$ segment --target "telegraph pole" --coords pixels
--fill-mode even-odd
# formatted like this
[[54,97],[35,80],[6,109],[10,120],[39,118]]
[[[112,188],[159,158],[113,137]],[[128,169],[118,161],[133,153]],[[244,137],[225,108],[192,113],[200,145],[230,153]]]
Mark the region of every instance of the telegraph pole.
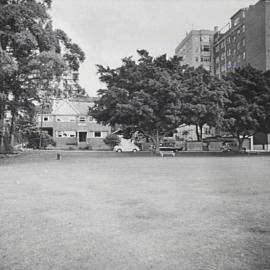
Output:
[[43,121],[44,107],[44,100],[42,101],[41,110],[41,117],[40,130],[39,145],[39,149],[41,149],[42,143],[42,133]]

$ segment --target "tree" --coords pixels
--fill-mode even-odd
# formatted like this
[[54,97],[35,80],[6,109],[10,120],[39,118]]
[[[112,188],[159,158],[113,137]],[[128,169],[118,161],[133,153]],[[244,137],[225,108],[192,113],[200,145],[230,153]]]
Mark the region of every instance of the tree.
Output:
[[52,21],[48,13],[51,4],[51,0],[0,0],[0,61],[4,61],[9,62],[0,71],[1,80],[0,84],[1,106],[0,107],[1,123],[4,116],[7,111],[11,113],[11,121],[9,127],[9,143],[12,143],[16,129],[16,124],[20,115],[29,116],[33,116],[34,108],[34,102],[41,99],[43,94],[53,90],[53,82],[59,80],[64,71],[68,69],[77,71],[80,63],[84,60],[84,54],[78,45],[72,42],[70,38],[61,30],[54,30],[52,26]]
[[98,93],[100,97],[95,106],[90,110],[90,114],[99,122],[102,122],[113,126],[117,124],[125,128],[129,127],[134,130],[138,130],[151,139],[157,149],[162,138],[176,129],[182,123],[181,88],[180,81],[176,78],[181,77],[182,69],[177,58],[167,59],[166,54],[156,58],[151,57],[148,52],[144,50],[138,51],[139,59],[136,63],[131,57],[123,59],[120,67],[114,69],[108,68],[98,65],[98,72],[101,81],[107,85],[107,89],[100,89]]
[[269,130],[269,111],[270,97],[269,80],[263,72],[255,69],[249,65],[245,67],[236,69],[235,71],[228,74],[225,78],[226,80],[231,82],[233,90],[230,94],[229,97],[230,102],[226,104],[225,109],[224,119],[223,121],[225,130],[237,138],[239,146],[239,150],[241,150],[244,141],[247,137],[255,134],[256,132]]
[[18,67],[16,63],[8,53],[2,50],[0,45],[0,151],[5,151],[4,147],[5,131],[5,114],[7,101],[8,99],[9,87],[7,83],[7,78],[9,78],[16,72]]
[[202,130],[204,125],[206,124],[211,127],[221,127],[225,104],[228,102],[228,96],[230,89],[229,84],[224,81],[213,76],[201,66],[197,68],[186,68],[184,75],[183,84],[185,89],[182,100],[183,114],[185,124],[192,125],[196,125],[196,130],[197,140],[200,141],[202,140]]
[[112,147],[112,148],[117,145],[121,142],[121,140],[119,136],[115,134],[111,134],[107,136],[105,136],[107,137],[103,140],[105,144],[106,144]]
[[28,142],[27,147],[37,149],[43,148],[43,149],[50,145],[55,146],[56,144],[52,137],[45,132],[40,130],[36,128],[29,128],[24,132],[24,136],[26,137]]

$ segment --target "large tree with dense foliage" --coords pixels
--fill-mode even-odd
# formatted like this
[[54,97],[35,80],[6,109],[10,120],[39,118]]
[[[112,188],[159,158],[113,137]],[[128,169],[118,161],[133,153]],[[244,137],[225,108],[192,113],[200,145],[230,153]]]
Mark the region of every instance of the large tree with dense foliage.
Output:
[[11,120],[8,127],[8,133],[11,142],[16,129],[17,121],[22,115],[30,118],[33,114],[34,108],[33,102],[40,100],[40,96],[48,91],[53,87],[52,82],[57,81],[66,69],[78,70],[80,62],[84,61],[84,54],[77,44],[73,43],[63,30],[54,30],[52,26],[52,21],[48,13],[51,4],[51,0],[0,0],[0,63],[5,62],[5,65],[0,68],[0,99],[1,103],[0,108],[1,122],[3,122],[4,116],[7,111],[11,113]]
[[197,68],[187,68],[183,74],[184,76],[182,79],[184,87],[184,91],[182,101],[182,112],[184,119],[185,124],[191,125],[195,125],[197,138],[200,142],[202,139],[202,130],[204,125],[206,124],[211,127],[221,128],[221,127],[225,104],[228,103],[228,97],[230,90],[230,85],[223,80],[211,75],[209,71],[206,70],[201,66]]
[[181,85],[175,77],[180,76],[181,72],[179,62],[176,58],[167,59],[165,55],[155,58],[151,57],[146,50],[138,51],[139,59],[137,62],[130,58],[124,58],[121,66],[114,69],[108,67],[98,66],[98,72],[101,81],[107,85],[107,89],[102,89],[98,91],[100,98],[90,113],[93,117],[99,121],[113,126],[118,124],[124,127],[130,127],[134,130],[138,130],[151,139],[154,144],[158,147],[161,138],[170,133],[182,123],[180,89]]
[[[228,93],[229,86],[224,81],[211,76],[212,75],[201,67],[196,69],[185,66],[181,66],[178,58],[174,57],[168,60],[165,54],[156,58],[151,57],[147,51],[142,50],[137,52],[139,53],[139,59],[137,62],[129,58],[125,58],[121,67],[114,69],[108,67],[98,66],[98,72],[100,76],[100,80],[107,84],[107,89],[99,90],[100,98],[95,107],[91,110],[91,114],[99,121],[107,124],[114,125],[119,124],[125,127],[130,127],[134,130],[139,130],[152,140],[157,147],[161,139],[165,136],[172,133],[180,124],[195,124],[200,130],[205,123],[211,126],[216,126],[220,124],[222,117],[223,109]],[[198,136],[201,140],[200,134],[198,130]]]
[[230,93],[229,98],[230,102],[226,104],[223,123],[224,125],[224,129],[238,139],[239,147],[241,150],[244,140],[248,137],[260,131],[269,132],[270,122],[270,82],[268,73],[264,73],[248,65],[242,68],[237,69],[226,76],[225,79],[231,83],[233,91]]

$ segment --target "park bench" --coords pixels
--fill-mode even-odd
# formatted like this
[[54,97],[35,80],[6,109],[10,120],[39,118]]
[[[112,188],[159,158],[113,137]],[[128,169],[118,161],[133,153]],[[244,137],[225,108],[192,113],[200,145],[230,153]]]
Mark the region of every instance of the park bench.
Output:
[[175,152],[171,150],[160,150],[160,154],[162,158],[163,157],[166,155],[169,156],[170,155],[174,157],[175,157]]

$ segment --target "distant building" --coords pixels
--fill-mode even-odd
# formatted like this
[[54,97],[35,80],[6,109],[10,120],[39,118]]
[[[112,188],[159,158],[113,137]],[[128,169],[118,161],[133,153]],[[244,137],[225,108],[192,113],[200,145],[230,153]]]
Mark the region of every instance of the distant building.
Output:
[[264,71],[270,69],[270,0],[261,0],[254,5],[238,10],[231,18],[231,22],[224,28],[220,31],[216,31],[214,35],[213,46],[213,74],[220,76],[236,68],[249,64],[255,68]]
[[206,70],[211,71],[211,47],[214,31],[208,30],[191,30],[186,36],[177,47],[175,50],[175,55],[182,58],[181,65],[188,65],[192,67],[199,67],[201,64]]
[[111,133],[111,127],[99,124],[92,117],[88,115],[89,110],[94,104],[94,98],[84,98],[82,99],[53,99],[51,106],[41,110],[37,116],[37,123],[39,127],[53,137],[57,147],[66,148],[73,147],[94,149],[107,149],[108,147],[104,144],[103,140],[107,135]]
[[[194,30],[190,31],[177,47],[175,51],[175,55],[181,58],[181,65],[188,65],[191,67],[195,67],[203,66],[206,70],[211,71],[212,66],[211,59],[211,50],[212,52],[211,46],[213,38],[214,31],[208,30]],[[196,131],[196,126],[192,125],[186,125],[184,124],[177,128],[177,133],[174,135],[179,138],[187,140],[197,140]],[[203,132],[202,137],[204,138],[216,135],[215,134],[215,129],[205,125],[203,127]]]

